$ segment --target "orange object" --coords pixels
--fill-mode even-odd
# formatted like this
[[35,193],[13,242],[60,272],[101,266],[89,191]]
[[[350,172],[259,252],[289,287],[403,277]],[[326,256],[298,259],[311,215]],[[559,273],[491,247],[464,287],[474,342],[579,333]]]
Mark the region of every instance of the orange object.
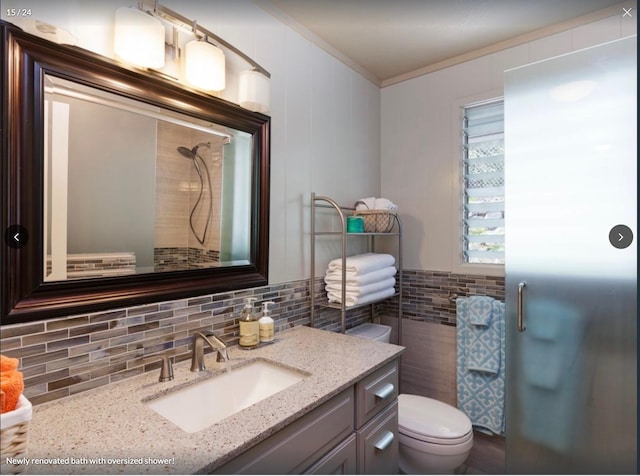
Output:
[[19,360],[16,358],[11,358],[0,354],[0,371],[2,372],[14,370],[17,370],[19,364]]
[[17,404],[18,400],[24,389],[23,374],[16,370],[11,370],[9,371],[4,371],[0,372],[0,390],[1,394],[0,403],[1,407],[0,412],[3,413],[14,410]]
[[15,358],[11,358],[0,354],[0,412],[3,413],[14,410],[17,404],[18,400],[24,389],[23,374],[17,370],[19,364],[19,360]]

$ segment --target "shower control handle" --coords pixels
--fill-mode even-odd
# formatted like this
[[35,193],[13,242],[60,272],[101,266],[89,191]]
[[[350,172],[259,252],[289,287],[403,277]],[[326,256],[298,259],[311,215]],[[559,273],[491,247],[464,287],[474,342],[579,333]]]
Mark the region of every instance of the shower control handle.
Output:
[[524,289],[526,286],[526,282],[523,281],[518,284],[517,303],[517,328],[520,333],[526,330],[526,327],[524,323],[523,300],[524,300]]

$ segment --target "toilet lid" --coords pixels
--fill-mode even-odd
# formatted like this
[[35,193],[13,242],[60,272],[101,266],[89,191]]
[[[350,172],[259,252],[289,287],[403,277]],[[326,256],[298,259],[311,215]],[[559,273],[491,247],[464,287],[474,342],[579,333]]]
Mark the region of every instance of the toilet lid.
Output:
[[467,440],[472,433],[472,424],[470,420],[463,412],[452,406],[434,399],[416,395],[400,394],[398,398],[399,412],[399,431],[407,436],[425,441],[443,444],[456,444]]

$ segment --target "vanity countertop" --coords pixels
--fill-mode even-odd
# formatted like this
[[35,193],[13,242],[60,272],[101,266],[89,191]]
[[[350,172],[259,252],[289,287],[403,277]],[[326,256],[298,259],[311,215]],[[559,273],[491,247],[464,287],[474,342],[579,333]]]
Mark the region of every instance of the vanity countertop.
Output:
[[[266,438],[401,354],[403,347],[306,327],[297,327],[276,334],[276,342],[252,350],[230,347],[229,362],[217,363],[213,353],[205,356],[207,370],[197,374],[189,371],[190,361],[174,364],[174,381],[158,382],[159,370],[35,407],[29,427],[28,442],[28,466],[23,469],[23,474],[188,474],[209,472]],[[254,359],[265,359],[310,373],[302,381],[203,430],[193,433],[187,433],[155,412],[143,402],[173,390]],[[231,395],[219,395],[221,399],[235,397]]]

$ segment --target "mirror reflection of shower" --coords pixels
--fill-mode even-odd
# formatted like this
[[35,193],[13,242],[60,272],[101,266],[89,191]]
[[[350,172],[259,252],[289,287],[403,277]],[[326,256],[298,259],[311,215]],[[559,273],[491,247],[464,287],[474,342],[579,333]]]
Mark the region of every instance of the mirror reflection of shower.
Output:
[[[209,169],[205,161],[198,152],[201,146],[211,149],[211,142],[197,144],[191,149],[184,147],[178,147],[177,151],[186,158],[192,160],[200,181],[199,194],[190,214],[189,221],[192,232],[199,243],[204,246],[207,234],[212,217],[213,201],[212,189],[210,173]],[[206,175],[208,198],[208,210],[205,225],[201,235],[198,234],[194,225],[194,215],[202,200],[205,190],[205,179],[202,171],[203,167]]]

